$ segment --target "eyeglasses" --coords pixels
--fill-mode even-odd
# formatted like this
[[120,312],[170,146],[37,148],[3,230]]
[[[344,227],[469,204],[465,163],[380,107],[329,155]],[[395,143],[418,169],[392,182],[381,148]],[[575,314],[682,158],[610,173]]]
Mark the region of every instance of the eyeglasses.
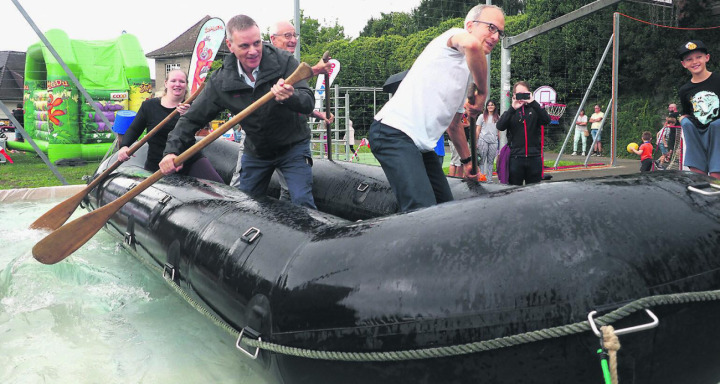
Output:
[[497,32],[500,38],[504,38],[505,36],[505,32],[504,30],[500,30],[497,26],[492,23],[487,22],[478,20],[473,20],[473,22],[478,23],[482,23],[487,25],[489,30],[491,34],[495,34]]
[[288,33],[280,34],[273,34],[273,36],[282,36],[288,40],[294,37],[297,38],[301,37],[300,36],[300,34],[287,32]]

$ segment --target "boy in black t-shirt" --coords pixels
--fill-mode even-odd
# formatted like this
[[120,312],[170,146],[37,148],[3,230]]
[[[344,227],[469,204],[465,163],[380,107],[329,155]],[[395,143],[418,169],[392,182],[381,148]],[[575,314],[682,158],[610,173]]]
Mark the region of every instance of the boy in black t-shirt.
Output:
[[706,47],[702,41],[693,40],[683,44],[678,51],[682,66],[688,70],[692,76],[691,80],[679,89],[679,93],[683,113],[680,117],[685,148],[684,165],[688,166],[693,172],[704,174],[720,179],[720,75],[708,71],[707,66],[710,56]]

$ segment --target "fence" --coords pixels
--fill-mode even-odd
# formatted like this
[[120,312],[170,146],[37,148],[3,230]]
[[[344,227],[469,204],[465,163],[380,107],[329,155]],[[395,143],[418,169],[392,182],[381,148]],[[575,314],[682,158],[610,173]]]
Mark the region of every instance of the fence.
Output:
[[[335,119],[330,128],[331,152],[333,159],[349,161],[353,154],[350,148],[350,141],[346,134],[351,122],[354,129],[355,145],[359,145],[361,138],[367,136],[367,132],[374,116],[389,98],[389,94],[382,92],[382,88],[360,87],[340,87],[336,85],[330,89],[329,95],[331,99],[331,110]],[[313,157],[327,157],[327,130],[324,123],[314,118],[309,118],[309,125],[312,133],[311,146]],[[325,111],[324,103],[320,110]]]

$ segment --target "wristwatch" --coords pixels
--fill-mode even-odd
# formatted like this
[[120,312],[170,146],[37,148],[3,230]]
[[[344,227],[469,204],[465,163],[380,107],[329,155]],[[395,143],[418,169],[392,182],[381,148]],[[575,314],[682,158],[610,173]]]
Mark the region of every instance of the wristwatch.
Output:
[[467,156],[469,157],[460,160],[461,164],[468,164],[472,159],[472,157],[471,156]]

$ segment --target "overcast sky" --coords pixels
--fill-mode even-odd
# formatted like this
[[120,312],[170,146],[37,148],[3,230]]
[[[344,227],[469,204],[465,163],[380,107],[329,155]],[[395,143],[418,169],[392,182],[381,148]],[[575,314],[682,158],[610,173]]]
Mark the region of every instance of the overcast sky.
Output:
[[[114,1],[92,0],[64,0],[57,2],[46,0],[17,0],[41,31],[57,28],[64,30],[72,40],[104,40],[117,38],[124,30],[137,36],[145,53],[160,48],[185,31],[206,15],[219,17],[225,21],[237,14],[245,14],[254,18],[264,33],[273,21],[284,19],[293,20],[295,0],[228,1],[224,0],[184,1],[132,0]],[[339,0],[333,1],[299,0],[299,4],[305,15],[318,20],[325,26],[337,19],[339,24],[345,27],[346,34],[356,38],[371,17],[379,17],[381,12],[386,13],[397,11],[408,12],[419,5],[421,0]],[[29,45],[39,41],[37,35],[11,0],[0,0],[0,13],[3,17],[0,29],[0,50],[25,51]],[[149,60],[151,68],[153,63]]]

